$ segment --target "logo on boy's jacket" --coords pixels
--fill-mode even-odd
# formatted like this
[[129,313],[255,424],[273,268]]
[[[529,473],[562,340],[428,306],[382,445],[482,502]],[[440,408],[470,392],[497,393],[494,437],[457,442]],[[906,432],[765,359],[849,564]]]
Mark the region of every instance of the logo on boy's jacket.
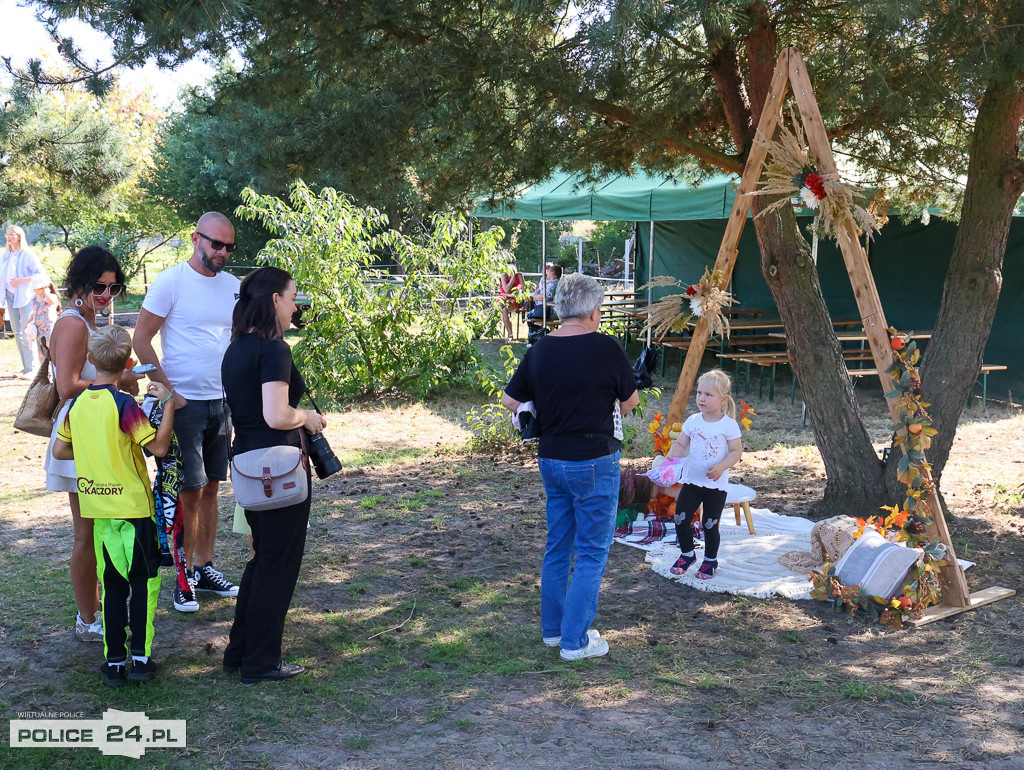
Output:
[[110,496],[123,494],[124,489],[123,485],[98,482],[85,477],[77,477],[77,489],[79,493],[90,495],[101,495]]

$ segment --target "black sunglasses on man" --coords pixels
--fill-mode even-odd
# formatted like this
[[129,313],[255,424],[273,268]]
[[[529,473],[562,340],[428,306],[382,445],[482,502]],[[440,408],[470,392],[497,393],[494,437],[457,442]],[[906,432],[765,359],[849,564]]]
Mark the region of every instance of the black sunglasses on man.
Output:
[[232,253],[236,248],[237,244],[233,242],[231,243],[226,243],[212,238],[196,230],[196,234],[209,242],[214,251],[224,250],[228,253]]

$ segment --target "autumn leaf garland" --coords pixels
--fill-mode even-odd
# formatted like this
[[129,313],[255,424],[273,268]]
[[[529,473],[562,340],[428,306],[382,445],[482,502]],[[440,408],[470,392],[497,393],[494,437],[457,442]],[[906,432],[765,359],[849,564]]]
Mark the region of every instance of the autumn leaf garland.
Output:
[[926,473],[929,468],[923,453],[931,444],[931,437],[937,434],[927,410],[929,404],[923,400],[918,365],[922,354],[910,336],[890,327],[890,346],[894,353],[894,360],[888,371],[895,388],[884,396],[896,401],[897,422],[892,426],[897,432],[893,447],[903,447],[905,451],[897,466],[897,478],[908,487],[903,506],[883,506],[889,515],[855,519],[859,526],[854,538],[860,537],[867,528],[876,529],[882,536],[921,550],[923,555],[912,570],[913,580],[905,586],[903,594],[891,600],[868,595],[857,586],[844,586],[836,576],[834,566],[826,562],[821,570],[810,573],[813,598],[830,603],[838,610],[864,613],[890,628],[900,628],[910,618],[921,617],[923,610],[941,602],[941,585],[938,578],[938,569],[946,565],[946,547],[941,541],[928,541],[925,528],[932,523],[926,502],[935,486]]

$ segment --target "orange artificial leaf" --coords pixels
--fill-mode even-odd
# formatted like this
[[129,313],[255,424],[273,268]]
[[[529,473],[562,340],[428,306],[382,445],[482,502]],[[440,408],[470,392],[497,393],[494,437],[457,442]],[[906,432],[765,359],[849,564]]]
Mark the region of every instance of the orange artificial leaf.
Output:
[[658,495],[648,503],[648,511],[655,516],[656,520],[663,521],[669,521],[674,518],[676,502],[676,498],[663,493]]
[[745,429],[749,431],[753,421],[747,416],[750,415],[756,416],[757,414],[751,406],[741,399],[740,403],[741,405],[740,418],[739,422]]

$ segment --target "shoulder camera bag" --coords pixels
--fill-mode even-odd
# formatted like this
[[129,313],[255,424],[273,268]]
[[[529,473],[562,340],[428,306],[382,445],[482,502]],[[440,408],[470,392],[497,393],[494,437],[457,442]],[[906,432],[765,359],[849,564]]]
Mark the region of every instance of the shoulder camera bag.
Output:
[[259,511],[281,508],[302,502],[308,494],[307,462],[303,432],[300,428],[301,447],[282,445],[253,450],[235,455],[231,459],[231,478],[237,504],[245,509]]

